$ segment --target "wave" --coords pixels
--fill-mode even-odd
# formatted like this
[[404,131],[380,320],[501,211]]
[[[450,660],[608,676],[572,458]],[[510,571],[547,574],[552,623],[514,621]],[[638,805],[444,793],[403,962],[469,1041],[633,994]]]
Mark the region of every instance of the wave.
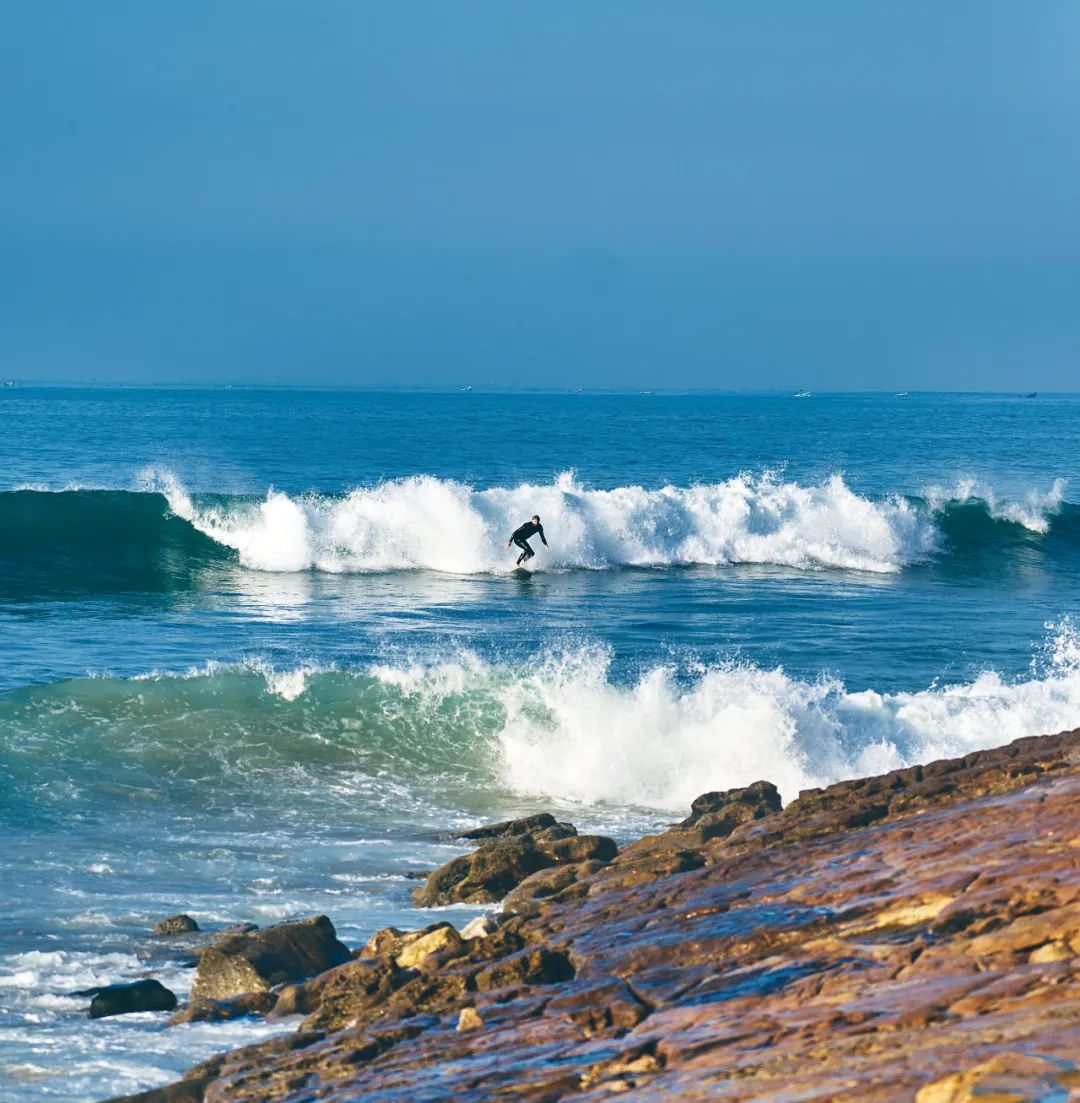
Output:
[[432,805],[475,808],[498,792],[586,804],[678,811],[705,789],[745,785],[761,777],[773,780],[788,800],[799,790],[1080,725],[1080,637],[1067,619],[1056,626],[1028,677],[1012,682],[989,670],[964,683],[911,692],[852,691],[834,677],[809,681],[753,665],[654,666],[628,682],[612,678],[612,653],[602,646],[584,646],[523,666],[487,663],[468,653],[434,665],[376,665],[360,671],[305,669],[283,672],[260,666],[216,668],[130,680],[99,678],[23,688],[0,696],[0,786],[0,816],[81,815],[87,802],[119,809],[128,817],[166,801],[207,815],[273,811],[273,823],[376,806],[407,818]]
[[686,487],[587,489],[566,472],[550,484],[484,489],[430,476],[390,480],[340,496],[269,492],[263,497],[192,494],[168,473],[150,471],[138,491],[78,490],[52,492],[30,489],[0,493],[0,559],[9,592],[106,587],[151,590],[197,586],[207,573],[236,566],[263,572],[372,573],[416,569],[462,574],[494,573],[511,563],[503,544],[509,532],[534,511],[543,516],[551,547],[537,547],[536,569],[555,571],[628,567],[651,568],[761,564],[807,571],[848,570],[887,574],[950,554],[1066,539],[1070,553],[1080,541],[1080,507],[1065,502],[1060,479],[1049,492],[1003,501],[971,482],[946,490],[934,487],[924,496],[874,499],[854,492],[839,475],[808,486],[769,473]]

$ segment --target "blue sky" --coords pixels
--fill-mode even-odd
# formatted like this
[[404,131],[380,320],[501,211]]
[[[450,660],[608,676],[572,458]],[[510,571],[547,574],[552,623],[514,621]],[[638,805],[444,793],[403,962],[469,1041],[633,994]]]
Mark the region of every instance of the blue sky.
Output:
[[329,3],[15,0],[0,7],[0,374],[21,379],[587,387],[1076,389],[1080,359],[1080,4],[780,2]]

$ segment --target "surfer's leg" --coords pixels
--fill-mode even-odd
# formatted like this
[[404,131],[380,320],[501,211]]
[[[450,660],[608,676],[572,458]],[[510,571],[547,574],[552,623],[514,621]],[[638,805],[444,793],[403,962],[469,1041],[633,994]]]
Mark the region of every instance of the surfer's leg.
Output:
[[522,553],[516,561],[516,565],[520,566],[522,562],[532,557],[533,553],[530,545],[523,539],[518,538],[514,542],[517,546],[522,549]]

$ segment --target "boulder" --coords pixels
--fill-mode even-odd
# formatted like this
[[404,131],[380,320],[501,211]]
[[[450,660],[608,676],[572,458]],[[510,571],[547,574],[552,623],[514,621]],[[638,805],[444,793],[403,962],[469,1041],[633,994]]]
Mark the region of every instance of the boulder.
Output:
[[199,928],[198,924],[191,916],[184,914],[177,914],[163,919],[157,923],[151,934],[155,937],[163,937],[198,932]]
[[482,992],[512,986],[540,984],[551,984],[571,979],[576,971],[566,953],[542,947],[526,947],[525,949],[493,963],[476,974],[474,980],[475,990]]
[[[579,883],[605,866],[604,862],[596,860],[573,864],[563,864],[539,871],[527,878],[503,900],[503,914],[535,915],[552,904],[585,895],[588,886]],[[575,886],[579,886],[578,891],[573,891]]]
[[292,994],[288,988],[283,992],[273,1018],[289,1013],[292,1006],[308,1015],[304,1025],[307,1030],[336,1030],[342,1028],[364,1011],[381,1003],[412,974],[400,971],[393,961],[361,957],[313,979]]
[[474,841],[484,841],[530,835],[556,826],[557,822],[551,813],[539,813],[532,816],[486,825],[460,834],[456,837]]
[[347,947],[337,939],[333,924],[325,915],[301,921],[281,924],[251,932],[230,934],[200,951],[192,995],[193,999],[225,999],[303,980],[345,963],[351,956]]
[[604,863],[611,861],[617,855],[617,847],[613,840],[603,836],[587,836],[578,835],[544,843],[538,844],[543,853],[557,863],[575,864],[592,861]]
[[499,917],[490,915],[481,915],[474,918],[462,928],[460,933],[463,940],[469,941],[489,937],[499,929],[500,923]]
[[277,1001],[277,994],[267,991],[244,994],[227,1000],[194,999],[169,1018],[166,1025],[170,1026],[193,1022],[221,1022],[249,1016],[265,1015],[272,1011]]
[[484,1028],[483,1020],[474,1007],[466,1007],[461,1010],[456,1028],[458,1032],[466,1032]]
[[718,837],[726,837],[742,824],[763,818],[781,811],[782,803],[778,790],[771,782],[758,781],[745,788],[703,794],[694,800],[691,806],[691,815],[681,822],[679,826],[688,829],[696,829],[700,834],[702,841]]
[[143,979],[134,982],[117,984],[80,991],[76,995],[93,997],[89,1008],[89,1018],[96,1019],[110,1016],[150,1011],[172,1011],[177,1005],[177,999],[174,993],[154,979]]
[[414,892],[413,901],[420,908],[461,902],[470,903],[492,903],[500,900],[530,874],[553,864],[553,859],[537,848],[530,835],[482,844],[475,852],[454,859],[433,873],[425,885]]
[[395,957],[395,962],[399,968],[405,969],[419,966],[429,957],[438,953],[451,954],[464,946],[464,941],[452,925],[446,924],[424,934],[419,938],[409,941]]

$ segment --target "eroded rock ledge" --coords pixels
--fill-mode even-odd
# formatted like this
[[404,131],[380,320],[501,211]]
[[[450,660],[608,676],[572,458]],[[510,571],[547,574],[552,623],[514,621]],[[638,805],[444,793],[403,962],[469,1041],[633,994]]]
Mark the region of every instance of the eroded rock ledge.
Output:
[[[458,932],[444,923],[416,932],[380,931],[357,956],[309,980],[276,989],[274,1014],[304,1014],[299,1030],[204,1062],[175,1085],[127,1098],[128,1103],[258,1103],[266,1101],[602,1100],[619,1091],[643,1100],[769,1100],[949,1103],[1080,1097],[1080,736],[1080,730],[801,794],[783,810],[768,783],[699,798],[687,820],[671,830],[639,841],[614,856],[555,844],[579,837],[538,823],[507,839],[524,878],[505,900],[506,919]],[[438,884],[479,886],[489,866],[471,860],[499,836],[478,835],[479,849]]]

